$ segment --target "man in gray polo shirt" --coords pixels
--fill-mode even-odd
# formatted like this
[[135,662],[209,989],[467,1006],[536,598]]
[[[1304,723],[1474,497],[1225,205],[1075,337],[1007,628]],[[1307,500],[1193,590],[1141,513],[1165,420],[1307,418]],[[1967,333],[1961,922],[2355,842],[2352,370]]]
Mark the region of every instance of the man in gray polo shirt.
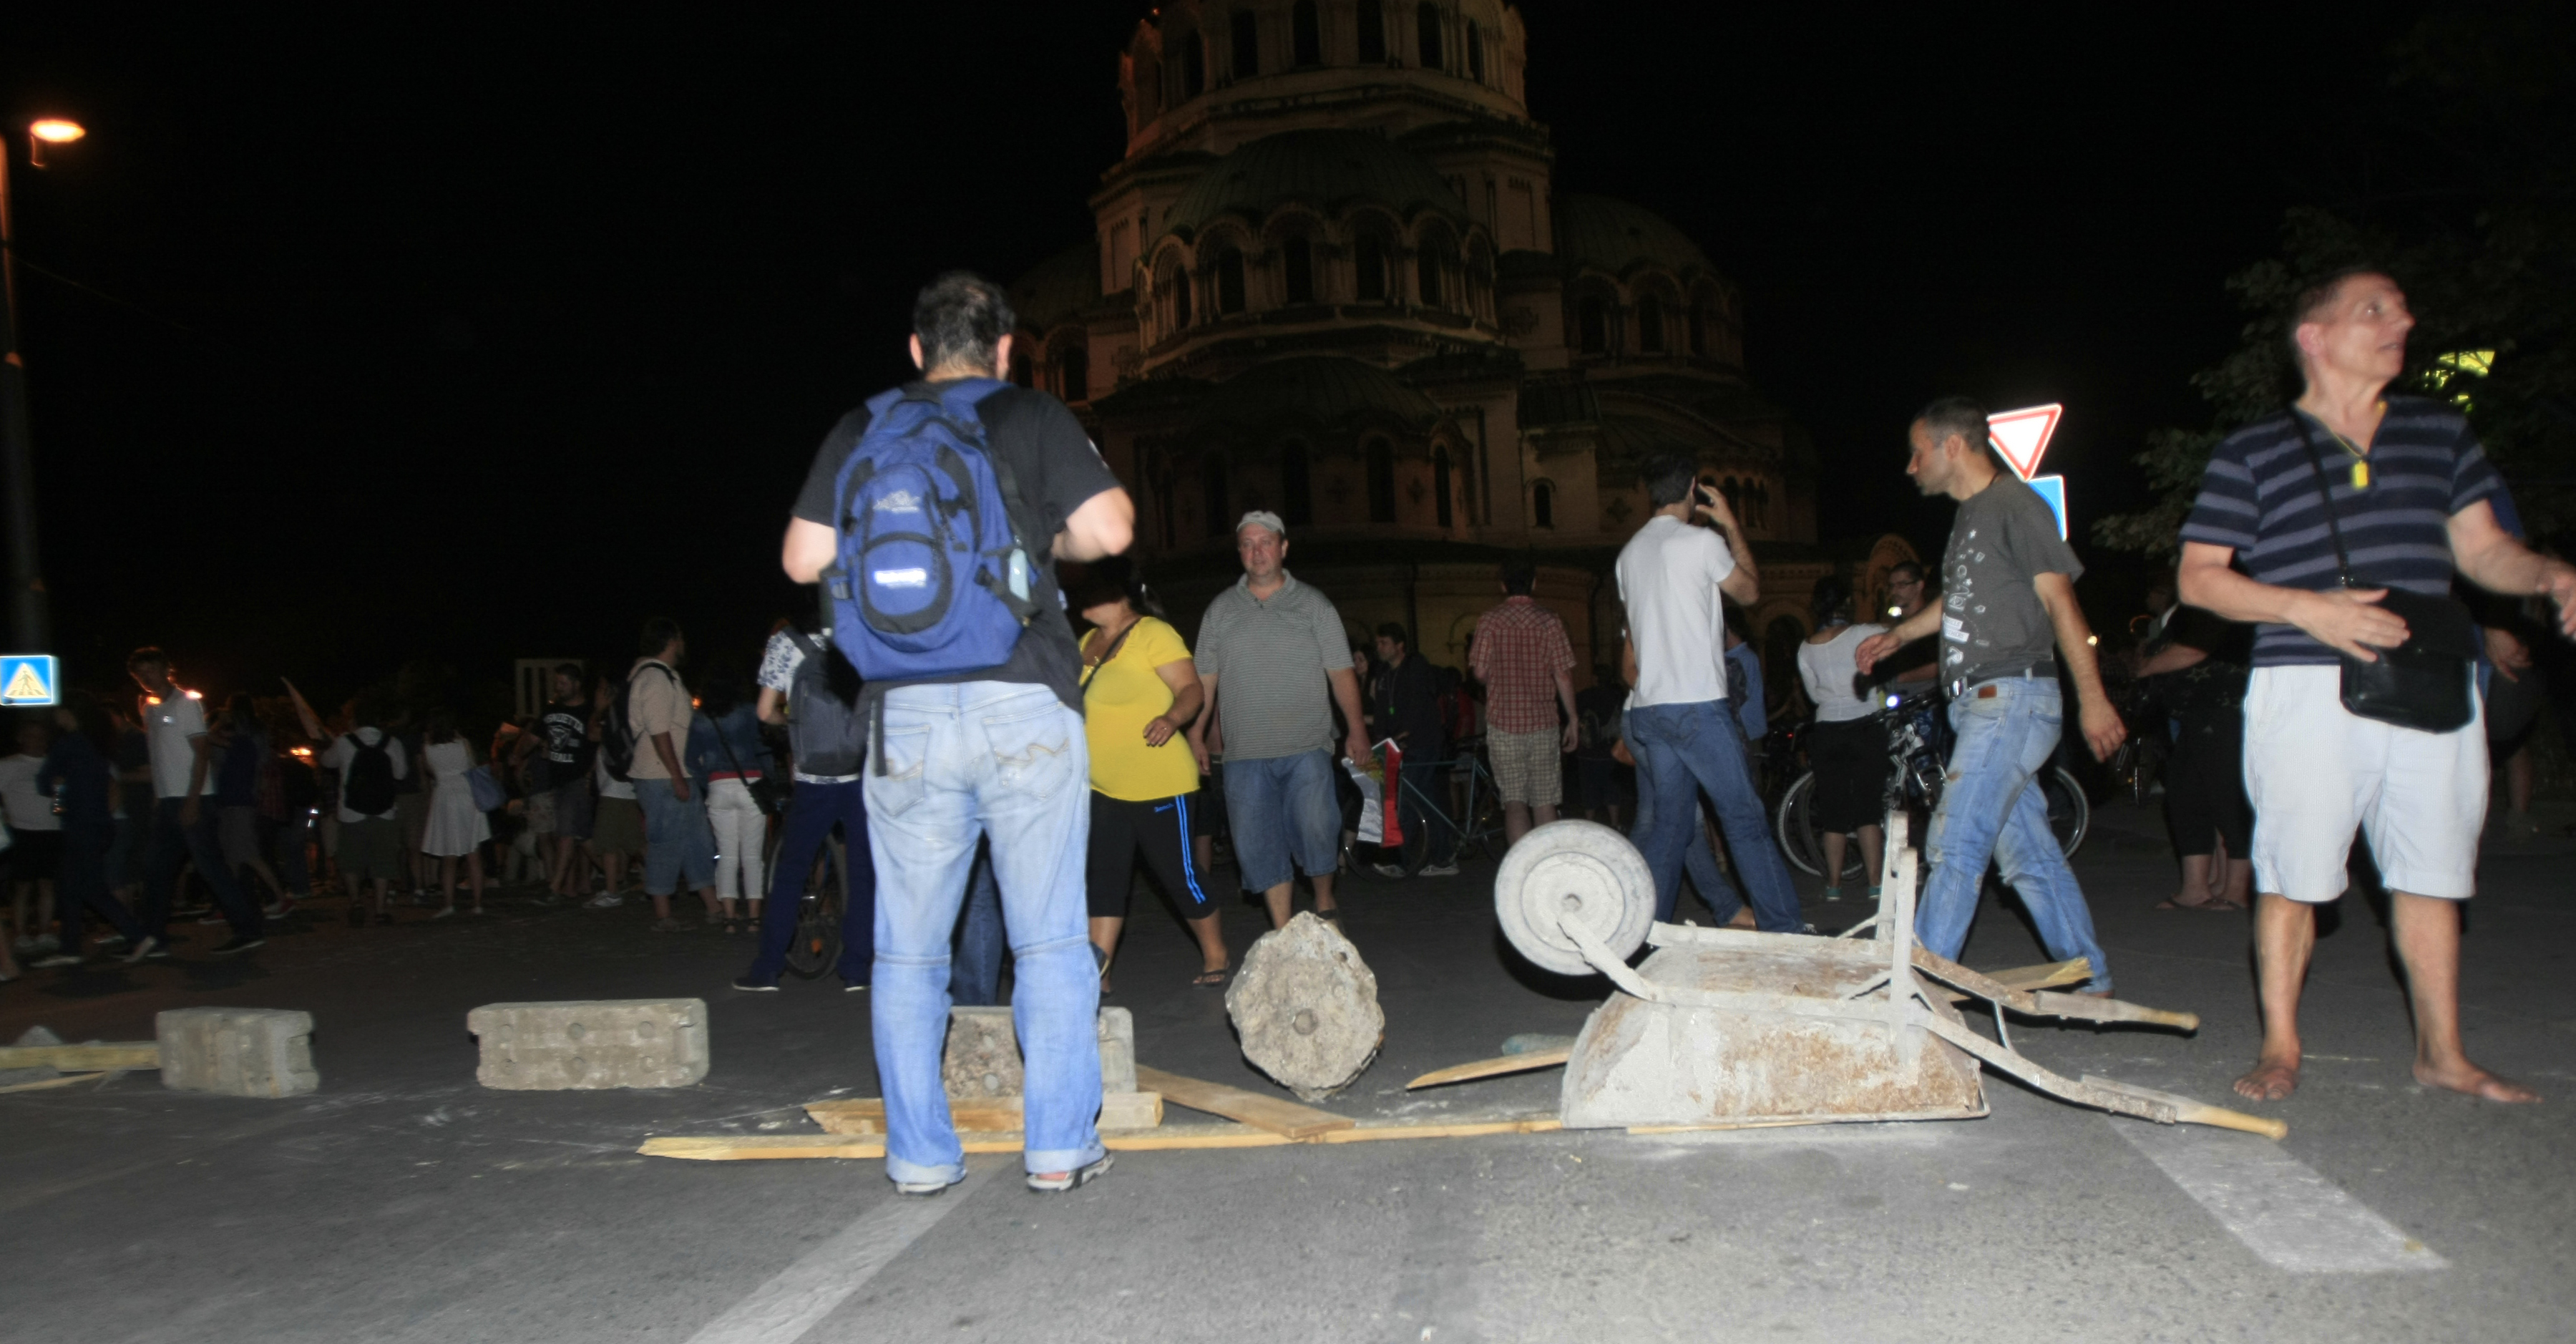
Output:
[[1331,600],[1286,572],[1284,522],[1274,513],[1258,510],[1245,514],[1235,531],[1245,578],[1211,602],[1197,635],[1195,665],[1214,713],[1203,713],[1189,730],[1203,759],[1209,749],[1224,753],[1226,800],[1236,858],[1245,888],[1262,890],[1275,928],[1288,922],[1294,873],[1302,868],[1314,885],[1317,914],[1338,919],[1333,889],[1341,817],[1334,790],[1333,726],[1326,696],[1339,705],[1346,730],[1343,752],[1352,760],[1367,760],[1368,748],[1346,632]]

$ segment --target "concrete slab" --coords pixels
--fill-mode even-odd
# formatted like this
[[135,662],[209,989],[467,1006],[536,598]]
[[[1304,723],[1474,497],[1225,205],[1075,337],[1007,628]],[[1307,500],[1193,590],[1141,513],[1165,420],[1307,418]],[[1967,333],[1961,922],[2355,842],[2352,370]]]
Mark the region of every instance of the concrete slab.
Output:
[[248,1097],[279,1098],[313,1093],[320,1082],[311,1053],[312,1016],[303,1011],[253,1008],[187,1008],[162,1011],[155,1017],[162,1084],[169,1089]]
[[486,1004],[468,1013],[468,1028],[482,1044],[477,1080],[487,1087],[510,1090],[576,1090],[685,1087],[703,1080],[710,1066],[706,1003],[694,998]]

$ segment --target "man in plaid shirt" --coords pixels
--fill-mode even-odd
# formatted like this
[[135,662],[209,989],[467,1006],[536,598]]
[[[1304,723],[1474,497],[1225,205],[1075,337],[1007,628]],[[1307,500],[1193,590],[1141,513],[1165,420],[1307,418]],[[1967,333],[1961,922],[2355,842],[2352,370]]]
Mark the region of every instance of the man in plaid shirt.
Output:
[[1556,821],[1562,788],[1561,756],[1577,749],[1577,716],[1570,672],[1575,664],[1562,620],[1530,596],[1536,572],[1528,562],[1515,562],[1503,571],[1504,601],[1480,617],[1470,651],[1471,670],[1487,688],[1487,749],[1505,805],[1506,844],[1516,843],[1531,828],[1533,808],[1541,825]]

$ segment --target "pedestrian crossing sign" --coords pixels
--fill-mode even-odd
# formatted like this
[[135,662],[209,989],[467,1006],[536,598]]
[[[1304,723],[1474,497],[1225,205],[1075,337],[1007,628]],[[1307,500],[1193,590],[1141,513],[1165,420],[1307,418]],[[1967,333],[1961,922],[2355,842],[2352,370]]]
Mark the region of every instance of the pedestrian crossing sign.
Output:
[[53,655],[28,654],[24,655],[0,655],[0,707],[38,707],[56,705],[59,699],[58,662]]

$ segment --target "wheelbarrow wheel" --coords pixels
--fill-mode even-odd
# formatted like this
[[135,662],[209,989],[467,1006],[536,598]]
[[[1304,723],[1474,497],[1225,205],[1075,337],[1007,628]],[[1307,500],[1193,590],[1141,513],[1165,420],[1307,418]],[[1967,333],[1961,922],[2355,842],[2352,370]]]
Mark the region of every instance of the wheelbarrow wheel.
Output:
[[1641,853],[1617,830],[1593,822],[1569,819],[1535,828],[1505,854],[1496,877],[1495,898],[1498,921],[1515,949],[1539,968],[1569,976],[1595,973],[1579,945],[1564,932],[1560,922],[1572,916],[1616,957],[1625,958],[1642,945],[1654,914],[1655,890],[1651,873]]

